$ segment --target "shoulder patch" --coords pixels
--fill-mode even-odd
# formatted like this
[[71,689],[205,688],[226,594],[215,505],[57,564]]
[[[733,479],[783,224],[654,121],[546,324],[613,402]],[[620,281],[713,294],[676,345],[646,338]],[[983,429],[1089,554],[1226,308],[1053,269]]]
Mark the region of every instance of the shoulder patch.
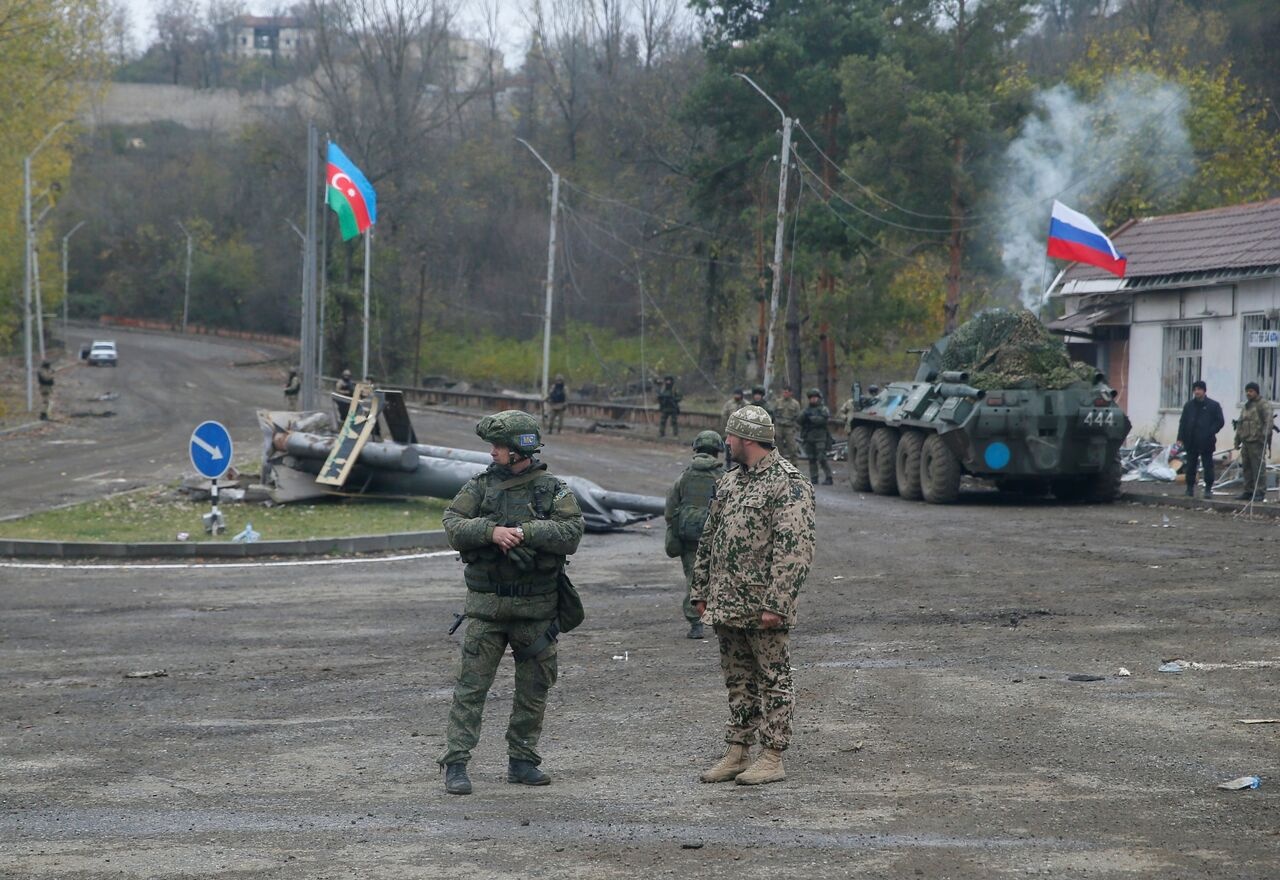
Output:
[[802,485],[797,482],[793,482],[791,489],[791,496],[793,500],[799,501],[805,499],[805,491]]

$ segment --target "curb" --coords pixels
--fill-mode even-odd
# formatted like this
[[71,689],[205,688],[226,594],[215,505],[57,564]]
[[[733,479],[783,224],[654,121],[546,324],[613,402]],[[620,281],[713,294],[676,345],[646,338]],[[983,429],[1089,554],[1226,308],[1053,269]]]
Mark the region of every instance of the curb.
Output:
[[[1202,499],[1183,496],[1170,496],[1123,492],[1119,496],[1119,501],[1151,506],[1170,507],[1194,510],[1207,510],[1219,512],[1244,513],[1250,515],[1280,518],[1280,504],[1255,502],[1250,505],[1246,502],[1226,499],[1206,501]],[[1248,504],[1250,510],[1244,511]]]
[[443,530],[321,539],[260,541],[249,544],[202,542],[144,542],[136,543],[48,541],[40,540],[0,539],[0,557],[80,559],[102,558],[119,559],[144,559],[167,558],[191,559],[214,558],[218,559],[281,556],[322,556],[334,553],[371,553],[415,549],[449,549],[448,540]]

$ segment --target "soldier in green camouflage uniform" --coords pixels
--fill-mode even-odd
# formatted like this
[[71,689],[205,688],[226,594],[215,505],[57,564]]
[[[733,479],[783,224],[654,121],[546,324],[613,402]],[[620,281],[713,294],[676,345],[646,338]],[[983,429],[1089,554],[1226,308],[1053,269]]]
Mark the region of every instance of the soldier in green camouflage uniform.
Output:
[[480,419],[475,432],[491,445],[492,466],[463,485],[442,517],[450,546],[459,551],[465,567],[467,627],[447,730],[447,750],[438,762],[444,769],[447,792],[468,795],[472,787],[465,768],[479,736],[484,703],[498,666],[509,644],[515,659],[515,685],[512,711],[506,735],[509,759],[507,782],[545,786],[551,779],[537,768],[542,761],[536,750],[542,727],[548,692],[557,677],[557,652],[551,625],[557,614],[557,585],[566,557],[575,552],[585,527],[578,503],[564,482],[554,477],[532,456],[542,446],[537,419],[522,411],[506,411]]
[[679,436],[678,419],[682,395],[674,389],[674,377],[666,375],[662,387],[656,396],[660,414],[660,437],[665,436],[666,427],[669,420],[671,425],[674,438]]
[[789,385],[783,388],[782,397],[774,407],[773,416],[778,449],[781,455],[794,465],[798,463],[797,433],[799,428],[798,420],[803,408]]
[[[699,776],[704,783],[735,780],[740,784],[760,784],[785,779],[781,755],[790,743],[794,694],[789,653],[789,630],[795,624],[797,596],[812,563],[815,540],[814,492],[798,470],[773,449],[774,427],[766,411],[750,405],[732,416],[727,442],[739,467],[730,471],[718,482],[695,562],[690,597],[703,620],[713,625],[719,641],[721,666],[729,696],[730,718],[725,737],[728,747],[723,758]],[[758,737],[764,747],[754,762],[750,762],[749,749]]]
[[664,514],[666,522],[665,550],[670,557],[680,557],[684,573],[686,588],[682,609],[690,628],[687,637],[691,639],[704,639],[704,626],[690,600],[689,591],[693,566],[711,498],[714,496],[716,484],[725,471],[718,455],[724,450],[724,444],[719,434],[713,431],[703,431],[698,434],[693,443],[694,454],[692,461],[667,494]]
[[833,484],[833,473],[826,455],[831,443],[829,429],[830,411],[822,402],[822,395],[819,389],[813,388],[808,391],[808,406],[799,417],[802,440],[808,459],[811,481],[814,485],[818,484],[819,465],[824,473],[824,484],[829,485]]
[[773,405],[768,398],[768,393],[764,386],[758,385],[753,387],[751,397],[750,404],[757,406],[764,410],[769,416],[771,421],[774,419],[774,410]]
[[42,403],[42,408],[39,416],[39,420],[48,420],[51,398],[55,383],[55,376],[50,360],[43,360],[37,373],[37,377]]
[[1246,385],[1246,402],[1236,423],[1235,445],[1241,449],[1242,478],[1244,491],[1237,497],[1241,500],[1264,501],[1266,492],[1265,461],[1266,444],[1271,435],[1273,418],[1269,403],[1261,397],[1258,383],[1251,382]]

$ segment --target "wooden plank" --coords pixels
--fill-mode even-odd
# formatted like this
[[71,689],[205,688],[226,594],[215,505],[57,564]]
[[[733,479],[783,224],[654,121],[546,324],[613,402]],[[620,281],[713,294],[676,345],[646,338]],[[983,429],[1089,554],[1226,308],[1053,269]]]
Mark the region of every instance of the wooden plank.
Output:
[[316,479],[317,483],[339,487],[343,486],[363,447],[371,435],[376,424],[379,410],[379,398],[370,384],[357,384],[345,421],[332,450]]

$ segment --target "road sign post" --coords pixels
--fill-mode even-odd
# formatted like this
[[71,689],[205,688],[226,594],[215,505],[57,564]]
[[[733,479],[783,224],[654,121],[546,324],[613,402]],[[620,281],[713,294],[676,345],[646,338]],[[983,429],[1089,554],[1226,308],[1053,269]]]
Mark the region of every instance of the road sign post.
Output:
[[225,531],[225,522],[218,506],[219,496],[218,479],[225,474],[231,465],[233,450],[232,440],[225,426],[216,421],[205,421],[195,428],[191,436],[189,444],[189,457],[197,472],[211,480],[212,511],[202,517],[206,533],[217,535]]

